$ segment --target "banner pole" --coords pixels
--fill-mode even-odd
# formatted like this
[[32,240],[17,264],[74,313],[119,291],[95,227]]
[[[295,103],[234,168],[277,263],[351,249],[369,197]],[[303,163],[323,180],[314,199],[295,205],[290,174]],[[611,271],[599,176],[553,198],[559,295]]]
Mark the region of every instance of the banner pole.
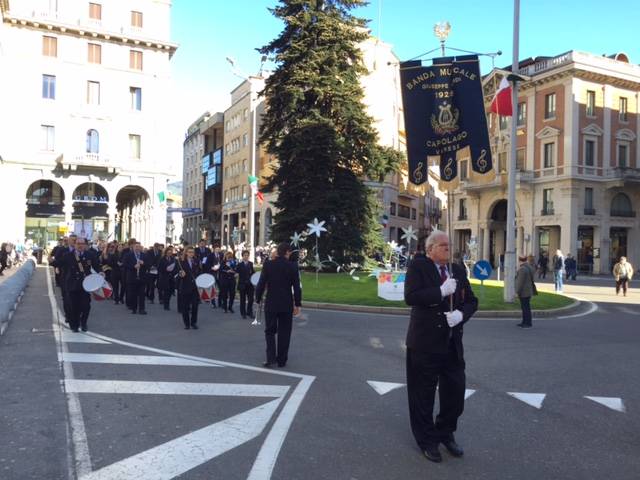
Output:
[[[451,186],[449,184],[447,194],[447,203],[448,201],[447,212],[448,219],[447,223],[448,225],[449,247],[450,250],[448,266],[450,275],[453,279],[452,258],[452,248],[453,244],[452,227],[452,208],[453,206],[451,200],[452,194],[451,190]],[[453,295],[449,295],[449,300],[450,312],[454,311],[453,310]]]

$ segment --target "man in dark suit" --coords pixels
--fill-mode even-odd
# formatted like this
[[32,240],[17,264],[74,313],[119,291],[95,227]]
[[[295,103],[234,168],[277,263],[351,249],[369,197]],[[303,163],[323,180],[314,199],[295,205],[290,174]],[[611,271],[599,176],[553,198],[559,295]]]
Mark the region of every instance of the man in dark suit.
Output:
[[146,315],[145,304],[146,279],[147,267],[144,261],[142,247],[140,243],[136,242],[132,248],[123,257],[123,267],[126,272],[127,291],[126,298],[127,305],[133,314],[137,314]]
[[146,296],[150,303],[154,303],[156,286],[157,286],[158,272],[158,266],[162,252],[161,245],[158,243],[154,243],[154,246],[146,252],[143,257],[143,261],[147,267],[146,284]]
[[[267,289],[265,308],[265,332],[267,361],[263,363],[264,367],[271,368],[277,361],[278,367],[284,367],[288,359],[288,354],[292,325],[292,316],[300,314],[301,298],[300,278],[297,264],[288,260],[291,250],[288,243],[280,243],[277,249],[277,256],[274,260],[265,263],[256,290],[256,303],[260,304],[265,288]],[[277,348],[276,345],[276,332],[277,334]]]
[[202,238],[199,242],[198,246],[195,250],[195,258],[197,258],[198,259],[200,264],[202,265],[203,261],[211,254],[211,250],[207,247],[206,246],[206,240]]
[[66,254],[75,250],[75,243],[77,238],[75,234],[71,234],[68,238],[66,244],[61,248],[57,250],[54,260],[54,266],[59,270],[60,276],[60,284],[63,301],[63,309],[65,316],[65,320],[68,324],[72,314],[71,302],[67,288],[67,280],[68,270],[66,264],[65,266],[64,258]]
[[252,276],[255,272],[253,264],[249,259],[250,252],[247,250],[242,251],[242,260],[236,267],[236,271],[239,275],[238,280],[238,289],[240,293],[240,312],[244,320],[248,316],[253,317],[254,288],[250,280]]
[[[470,287],[465,268],[456,264],[449,264],[449,239],[447,233],[435,231],[426,239],[426,254],[419,252],[409,266],[406,275],[404,295],[405,301],[411,308],[411,317],[406,342],[407,349],[406,358],[407,382],[411,428],[418,445],[429,460],[439,463],[442,459],[438,446],[441,442],[453,456],[459,457],[463,456],[463,449],[457,444],[453,435],[457,427],[457,421],[464,409],[465,386],[465,366],[462,341],[464,323],[469,320],[478,308],[478,301]],[[433,411],[436,387],[439,391],[440,411],[434,424]]]
[[82,282],[86,276],[92,273],[92,269],[97,272],[100,269],[97,256],[87,251],[87,244],[85,238],[78,238],[75,242],[74,249],[65,253],[62,259],[61,264],[65,273],[65,291],[69,300],[69,304],[68,323],[73,332],[78,332],[78,328],[81,327],[82,331],[87,331],[87,325],[90,308],[90,294],[83,289]]
[[185,256],[178,261],[178,273],[180,280],[178,290],[178,301],[181,306],[181,311],[185,329],[198,329],[197,322],[200,299],[196,281],[197,276],[201,273],[201,264],[195,256],[194,247],[188,247],[185,252]]

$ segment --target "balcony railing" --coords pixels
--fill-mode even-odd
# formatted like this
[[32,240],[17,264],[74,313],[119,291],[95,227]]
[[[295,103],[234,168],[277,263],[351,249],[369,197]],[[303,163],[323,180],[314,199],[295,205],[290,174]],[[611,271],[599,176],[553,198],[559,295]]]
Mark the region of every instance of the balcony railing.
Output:
[[607,177],[615,179],[621,179],[640,180],[640,168],[622,167],[617,167],[611,169],[607,171]]
[[64,170],[75,170],[79,167],[99,169],[107,169],[110,173],[120,169],[120,165],[115,165],[110,159],[103,155],[95,153],[82,153],[74,156],[68,156],[62,155],[57,158],[57,161]]
[[595,215],[596,213],[595,209],[591,208],[585,208],[584,211],[584,215]]
[[541,210],[541,215],[546,216],[550,215],[554,215],[554,208],[552,207],[546,207]]
[[462,214],[457,217],[458,222],[459,221],[464,221],[468,220],[468,218],[467,214]]
[[636,213],[635,211],[627,210],[617,210],[611,209],[610,211],[610,215],[613,216],[617,217],[634,218],[636,217]]

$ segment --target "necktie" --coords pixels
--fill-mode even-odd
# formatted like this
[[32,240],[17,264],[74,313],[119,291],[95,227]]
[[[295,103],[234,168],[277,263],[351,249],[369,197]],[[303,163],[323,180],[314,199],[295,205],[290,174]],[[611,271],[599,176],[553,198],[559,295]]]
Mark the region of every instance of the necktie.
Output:
[[441,283],[444,283],[447,279],[447,271],[445,266],[443,265],[440,266],[440,271]]

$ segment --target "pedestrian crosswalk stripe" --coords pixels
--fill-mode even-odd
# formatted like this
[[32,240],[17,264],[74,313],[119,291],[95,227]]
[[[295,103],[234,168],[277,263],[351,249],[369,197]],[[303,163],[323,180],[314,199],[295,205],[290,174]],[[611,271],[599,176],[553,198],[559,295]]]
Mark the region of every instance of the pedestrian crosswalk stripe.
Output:
[[465,392],[465,400],[467,399],[476,392],[476,390],[468,389],[466,389]]
[[380,381],[366,381],[379,395],[384,395],[391,391],[405,386],[405,383],[378,382]]
[[544,400],[547,394],[535,393],[509,392],[508,392],[507,394],[525,403],[538,409],[541,409]]
[[183,358],[168,356],[142,355],[99,354],[79,353],[59,353],[59,361],[78,363],[126,364],[137,365],[186,366],[221,367],[221,365]]
[[103,344],[109,344],[110,342],[105,341],[101,339],[78,332],[78,333],[66,330],[62,330],[61,335],[61,341],[67,343],[80,343]]
[[607,407],[611,409],[622,413],[626,412],[626,408],[621,398],[613,397],[604,397],[587,396],[583,397]]

